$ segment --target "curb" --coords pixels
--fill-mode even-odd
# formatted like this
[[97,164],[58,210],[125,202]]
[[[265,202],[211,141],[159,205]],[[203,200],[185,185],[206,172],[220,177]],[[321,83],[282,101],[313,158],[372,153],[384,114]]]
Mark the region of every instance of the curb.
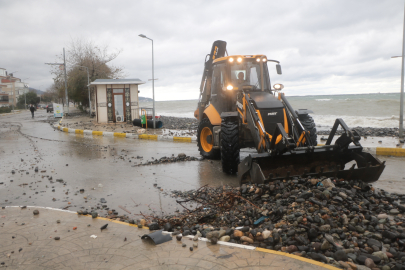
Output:
[[[405,155],[405,148],[397,148],[379,147],[363,147],[363,150],[374,155],[389,156],[404,157]],[[324,146],[324,144],[318,144],[318,146]]]
[[[294,259],[325,268],[331,270],[341,270],[341,269],[329,264],[327,264],[306,258],[291,254],[285,252],[272,250],[251,246],[233,243],[221,241],[218,241],[217,244],[220,245],[227,246],[244,249],[253,250],[259,252],[269,253],[271,254],[288,257]],[[25,206],[28,208],[35,208],[52,210],[64,212],[79,215],[73,211],[49,207],[33,206]],[[102,217],[96,217],[95,219],[105,220],[111,222],[118,224],[125,225],[138,228],[137,224],[132,224],[120,221],[110,219]],[[206,238],[199,237],[198,240],[200,241],[209,242],[211,241]],[[5,208],[21,208],[21,206],[5,206]],[[193,239],[195,235],[183,236],[186,238]],[[172,232],[162,231],[163,234],[167,234],[172,235]],[[141,229],[144,229],[150,231],[148,227],[143,226]],[[81,215],[88,217],[92,218],[92,215]]]
[[364,151],[368,152],[375,155],[388,156],[405,157],[405,149],[403,148],[395,148],[377,147],[363,147]]
[[75,129],[68,128],[60,126],[61,121],[60,119],[60,123],[53,125],[54,128],[67,133],[83,134],[97,136],[115,137],[135,139],[153,140],[158,141],[164,141],[187,142],[196,142],[197,139],[196,136],[186,136],[182,137],[176,136],[151,135],[147,134],[141,134],[139,135],[131,133],[112,132],[100,131],[89,130]]

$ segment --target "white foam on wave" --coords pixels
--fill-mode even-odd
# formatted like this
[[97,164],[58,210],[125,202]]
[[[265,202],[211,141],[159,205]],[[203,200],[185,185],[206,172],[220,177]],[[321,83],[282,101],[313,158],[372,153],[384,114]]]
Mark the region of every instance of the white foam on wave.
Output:
[[332,99],[314,99],[317,101],[330,101]]
[[394,128],[399,126],[399,117],[393,115],[390,117],[377,117],[355,116],[348,116],[326,115],[317,115],[313,114],[312,116],[317,126],[317,129],[322,130],[331,128],[335,122],[336,118],[342,118],[349,127],[352,128],[359,126],[362,127],[385,128]]
[[194,112],[177,113],[175,112],[159,112],[159,115],[157,112],[156,115],[169,116],[175,117],[188,118],[195,118],[194,116]]

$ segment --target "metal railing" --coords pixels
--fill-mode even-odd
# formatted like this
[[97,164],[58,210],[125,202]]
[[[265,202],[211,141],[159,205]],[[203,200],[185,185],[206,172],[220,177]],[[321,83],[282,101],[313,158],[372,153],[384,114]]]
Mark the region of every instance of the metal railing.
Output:
[[135,119],[140,119],[141,114],[142,110],[144,110],[146,111],[146,115],[147,119],[153,119],[153,108],[139,107],[138,108],[132,109],[131,108],[131,112],[132,122]]

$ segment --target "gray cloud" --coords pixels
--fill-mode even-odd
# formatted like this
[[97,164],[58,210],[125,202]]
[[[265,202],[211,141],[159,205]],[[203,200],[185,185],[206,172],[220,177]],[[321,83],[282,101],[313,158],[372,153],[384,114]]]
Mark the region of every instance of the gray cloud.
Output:
[[[123,49],[122,53],[112,64],[124,67],[128,78],[139,78],[145,81],[151,78],[151,41],[137,37],[141,33],[154,39],[155,59],[155,77],[160,79],[155,84],[156,100],[198,98],[198,91],[205,56],[209,51],[213,41],[218,39],[227,40],[229,54],[265,54],[271,59],[282,61],[283,76],[276,76],[274,66],[270,67],[272,82],[284,82],[286,94],[291,95],[380,92],[398,92],[401,60],[389,58],[401,53],[404,2],[399,0],[325,1],[318,0],[300,1],[296,0],[278,1],[87,1],[10,1],[0,0],[0,15],[1,21],[0,34],[3,39],[0,43],[0,66],[11,71],[19,70],[16,76],[29,79],[30,86],[44,89],[52,83],[50,68],[43,63],[55,61],[72,39],[80,38],[92,40],[98,44],[109,44],[111,49]],[[141,95],[151,97],[151,82],[141,86]]]

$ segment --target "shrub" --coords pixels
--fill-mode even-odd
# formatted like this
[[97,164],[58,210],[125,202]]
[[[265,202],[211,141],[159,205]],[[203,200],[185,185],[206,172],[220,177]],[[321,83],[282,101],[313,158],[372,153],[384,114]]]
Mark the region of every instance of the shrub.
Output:
[[11,107],[0,107],[0,114],[3,113],[10,113],[11,111]]

